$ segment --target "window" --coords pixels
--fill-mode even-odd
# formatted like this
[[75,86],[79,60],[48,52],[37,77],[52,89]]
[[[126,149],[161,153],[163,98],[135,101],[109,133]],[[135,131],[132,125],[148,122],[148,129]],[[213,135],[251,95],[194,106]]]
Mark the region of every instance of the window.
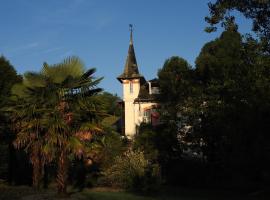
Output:
[[130,92],[132,95],[133,91],[133,84],[131,80],[130,82]]
[[150,123],[151,117],[151,109],[148,109],[144,111],[143,122],[146,123]]
[[151,90],[152,90],[152,94],[159,94],[159,88],[157,87],[152,87]]

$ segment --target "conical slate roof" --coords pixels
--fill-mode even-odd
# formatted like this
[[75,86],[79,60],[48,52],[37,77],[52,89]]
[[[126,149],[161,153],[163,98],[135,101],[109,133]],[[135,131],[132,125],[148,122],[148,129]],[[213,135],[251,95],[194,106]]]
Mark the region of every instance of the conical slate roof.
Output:
[[137,64],[135,53],[133,44],[132,31],[132,26],[131,28],[130,37],[130,41],[129,45],[128,54],[126,61],[125,68],[124,67],[124,72],[119,76],[117,78],[121,83],[123,79],[129,79],[140,78],[144,78],[142,77],[144,76],[140,75]]

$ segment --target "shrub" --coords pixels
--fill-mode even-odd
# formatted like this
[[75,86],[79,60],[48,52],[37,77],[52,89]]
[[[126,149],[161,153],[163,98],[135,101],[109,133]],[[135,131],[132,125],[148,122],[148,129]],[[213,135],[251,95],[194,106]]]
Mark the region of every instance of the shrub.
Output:
[[143,152],[139,150],[133,151],[129,150],[122,155],[117,157],[111,167],[106,170],[103,174],[105,178],[105,182],[110,186],[123,188],[129,190],[140,192],[147,192],[157,188],[160,182],[160,170],[157,164],[153,165],[146,159]]
[[140,126],[139,133],[140,134],[135,135],[133,146],[133,149],[139,149],[143,150],[145,156],[148,160],[153,161],[157,161],[158,157],[158,151],[156,143],[158,137],[156,132],[154,131],[152,127],[148,125],[143,124]]
[[[107,128],[103,130],[105,130],[105,134],[96,136],[95,141],[95,145],[92,141],[93,146],[93,150],[89,152],[88,156],[86,159],[86,170],[85,185],[88,187],[101,186],[108,185],[104,180],[102,173],[112,166],[112,164],[116,158],[117,157],[121,155],[122,155],[126,148],[126,146],[125,142],[120,135],[120,134],[112,130],[112,129]],[[75,174],[74,178],[76,176],[76,172]]]
[[114,161],[116,157],[121,155],[125,150],[126,146],[124,143],[123,139],[121,138],[120,134],[110,130],[107,130],[106,134],[101,138],[102,148],[99,157],[100,157],[100,161],[98,163],[99,166],[102,171],[105,169],[106,169],[111,166],[112,162]]

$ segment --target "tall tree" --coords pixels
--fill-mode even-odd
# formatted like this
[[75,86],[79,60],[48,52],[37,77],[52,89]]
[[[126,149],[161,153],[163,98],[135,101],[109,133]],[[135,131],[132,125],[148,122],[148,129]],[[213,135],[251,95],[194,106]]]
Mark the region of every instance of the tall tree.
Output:
[[174,56],[166,60],[162,68],[158,72],[158,81],[159,85],[160,93],[157,98],[160,104],[161,121],[163,122],[158,128],[155,132],[150,133],[149,129],[143,130],[143,126],[141,131],[146,133],[148,138],[153,141],[154,146],[157,148],[158,154],[158,159],[162,167],[162,170],[165,176],[172,177],[172,169],[173,163],[175,164],[180,161],[182,154],[182,149],[179,140],[181,126],[182,128],[185,124],[186,120],[182,114],[183,110],[189,102],[190,97],[192,97],[194,90],[193,83],[193,79],[194,71],[188,63],[187,61],[182,58]]
[[[18,147],[30,147],[30,155],[34,157],[31,160],[39,162],[41,157],[43,162],[49,162],[56,159],[58,164],[57,176],[58,190],[59,194],[65,194],[67,185],[67,175],[70,155],[81,157],[87,153],[92,148],[86,148],[91,140],[93,134],[101,131],[98,124],[103,115],[102,106],[94,95],[102,90],[95,87],[101,79],[94,79],[92,76],[96,69],[91,69],[85,72],[82,62],[76,56],[65,60],[61,63],[51,66],[45,63],[40,73],[26,73],[23,84],[19,85],[14,88],[14,94],[22,99],[23,108],[21,110],[24,114],[28,104],[33,105],[35,109],[32,113],[35,115],[33,119],[31,113],[18,120],[19,124],[18,127],[22,126],[21,121],[25,122],[27,129],[21,129],[15,141]],[[31,126],[30,120],[38,124],[37,126]],[[15,112],[15,117],[22,117]],[[38,158],[36,152],[41,152]],[[35,168],[33,172],[39,172]],[[35,173],[32,178],[36,177]],[[33,131],[32,127],[36,127]]]
[[[258,43],[254,40],[244,40],[238,32],[234,29],[228,29],[221,34],[220,38],[208,43],[203,47],[201,52],[196,61],[196,72],[202,88],[202,92],[203,100],[200,108],[202,112],[200,128],[201,136],[206,143],[206,154],[210,163],[218,163],[218,167],[225,166],[226,170],[233,170],[234,174],[249,176],[255,176],[258,171],[263,170],[264,166],[258,163],[258,156],[262,160],[266,160],[268,156],[265,149],[267,145],[264,141],[269,141],[269,137],[263,130],[269,129],[270,116],[266,114],[269,110],[269,69],[268,65],[269,61],[269,57],[261,52]],[[257,162],[257,171],[249,167],[256,165]],[[237,171],[240,167],[242,171]]]
[[22,77],[17,74],[15,69],[14,68],[10,63],[4,56],[0,56],[0,145],[1,149],[0,162],[0,178],[4,179],[8,178],[9,182],[11,182],[12,176],[12,172],[14,168],[12,164],[14,160],[14,154],[11,142],[14,137],[14,135],[11,129],[10,124],[10,118],[3,112],[2,108],[7,105],[9,97],[11,93],[11,89],[14,84],[22,81]]
[[192,69],[188,62],[182,58],[174,56],[166,60],[162,68],[158,72],[158,79],[160,90],[160,95],[157,96],[163,108],[165,108],[167,113],[170,120],[175,120],[177,116],[179,105],[184,103],[186,97],[190,94],[191,88],[189,87],[192,79]]
[[0,102],[1,104],[8,99],[9,96],[11,92],[11,89],[14,84],[22,81],[22,77],[18,75],[17,75],[16,71],[12,65],[10,63],[4,56],[0,56],[0,78],[1,76],[0,83]]
[[216,25],[220,22],[224,23],[229,20],[229,21],[235,19],[230,14],[232,10],[236,10],[240,12],[247,18],[253,20],[253,31],[258,34],[267,52],[270,53],[270,15],[270,0],[217,0],[213,3],[211,2],[208,4],[210,12],[210,16],[205,18],[207,22],[211,25],[206,30],[210,32],[216,30]]
[[[0,108],[4,107],[6,104],[11,93],[11,89],[14,84],[22,81],[22,80],[21,76],[17,75],[16,71],[14,68],[7,59],[3,56],[1,56],[0,59]],[[7,124],[7,116],[4,116],[3,112],[1,112],[0,115],[0,137],[1,137],[5,136],[3,135],[4,133],[7,129],[6,122]]]

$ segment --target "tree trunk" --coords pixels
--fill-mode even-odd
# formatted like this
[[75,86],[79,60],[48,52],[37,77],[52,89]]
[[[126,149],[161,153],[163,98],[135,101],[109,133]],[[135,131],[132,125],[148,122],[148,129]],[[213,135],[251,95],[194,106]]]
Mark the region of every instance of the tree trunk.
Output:
[[67,190],[66,192],[67,187],[67,183],[68,165],[68,161],[66,153],[63,149],[60,153],[59,159],[58,162],[57,179],[58,190],[58,194],[63,195],[67,195]]
[[33,150],[31,157],[31,160],[33,168],[32,178],[33,183],[33,187],[36,189],[40,189],[41,182],[43,175],[43,164],[39,147],[39,145],[36,145],[36,146]]
[[48,167],[45,163],[44,168],[43,172],[44,170],[43,180],[43,187],[44,189],[48,189],[49,178],[49,174]]

